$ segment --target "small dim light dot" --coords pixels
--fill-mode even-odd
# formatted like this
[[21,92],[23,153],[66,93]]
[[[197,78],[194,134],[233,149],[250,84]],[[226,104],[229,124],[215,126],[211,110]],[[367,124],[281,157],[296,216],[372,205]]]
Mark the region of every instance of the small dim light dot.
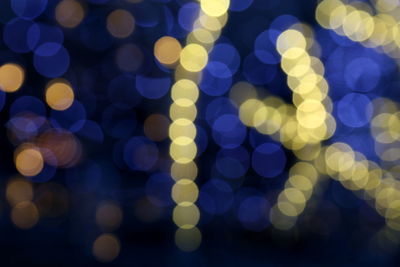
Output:
[[14,179],[8,183],[6,190],[6,197],[8,201],[11,206],[14,206],[21,202],[26,201],[31,201],[33,198],[33,189],[31,183],[22,179]]
[[13,222],[18,228],[25,229],[29,229],[36,225],[39,219],[39,214],[37,208],[35,204],[29,201],[23,201],[14,206],[11,212],[11,218]]
[[6,92],[14,92],[18,90],[22,85],[24,81],[25,77],[25,73],[23,68],[20,66],[16,64],[12,63],[7,63],[0,67],[0,90],[2,90]]
[[116,236],[115,236],[111,234],[103,234],[97,238],[94,243],[92,248],[92,252],[96,259],[101,262],[110,262],[114,260],[119,254],[120,250],[120,243]]
[[107,28],[111,35],[117,38],[125,38],[131,35],[133,32],[135,28],[135,20],[131,13],[125,10],[119,9],[117,9],[110,13],[107,18]]
[[182,48],[180,42],[179,44],[178,40],[172,37],[168,36],[161,37],[155,44],[154,48],[154,52],[155,56],[159,62],[163,64],[170,65],[176,63],[179,59]]
[[122,212],[121,208],[117,205],[113,203],[105,202],[107,203],[102,203],[98,208],[96,212],[96,223],[101,227],[104,229],[109,231],[118,228],[122,220]]
[[50,83],[46,90],[45,96],[46,100],[46,102],[52,109],[57,110],[65,110],[69,108],[72,104],[74,100],[74,92],[71,87],[69,83],[65,80],[61,79],[56,79]]
[[153,114],[146,118],[143,126],[145,135],[150,139],[154,141],[160,141],[164,140],[168,137],[168,133],[169,119],[165,116],[161,114]]

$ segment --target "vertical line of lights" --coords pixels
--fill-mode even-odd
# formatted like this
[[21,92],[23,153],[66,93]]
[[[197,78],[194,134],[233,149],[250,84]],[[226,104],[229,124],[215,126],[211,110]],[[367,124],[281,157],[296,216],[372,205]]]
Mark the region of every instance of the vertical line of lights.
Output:
[[[323,64],[318,57],[313,56],[310,52],[311,49],[316,43],[312,35],[312,30],[305,25],[301,24],[295,24],[289,29],[282,33],[277,40],[277,49],[281,56],[281,68],[287,75],[287,79],[288,87],[292,90],[293,94],[292,99],[296,109],[297,133],[298,136],[292,149],[296,157],[305,161],[311,161],[316,159],[321,153],[321,142],[331,137],[336,127],[335,120],[330,113],[332,109],[332,103],[328,95],[329,86],[324,77],[325,68]],[[292,227],[296,221],[298,216],[303,212],[318,180],[319,175],[315,169],[311,164],[304,162],[299,162],[290,169],[289,174],[289,178],[285,185],[284,190],[279,194],[277,203],[272,210],[270,215],[271,221],[275,227],[283,229],[288,229]]]
[[171,97],[173,102],[170,108],[170,112],[171,124],[169,130],[169,136],[171,141],[170,150],[170,155],[173,160],[171,168],[171,175],[175,182],[171,192],[173,200],[176,204],[172,215],[174,223],[178,226],[175,236],[175,242],[179,249],[186,251],[193,251],[197,249],[201,243],[201,233],[197,227],[200,217],[200,212],[196,204],[199,190],[195,182],[197,175],[197,166],[194,161],[197,153],[197,147],[195,140],[197,132],[196,127],[194,122],[197,116],[197,110],[196,105],[199,95],[199,90],[197,85],[201,78],[201,72],[206,66],[208,62],[208,53],[212,48],[227,20],[227,13],[230,2],[229,0],[199,0],[201,9],[198,17],[193,26],[193,31],[188,35],[185,46],[180,53],[180,61],[175,72],[175,82],[171,90]]

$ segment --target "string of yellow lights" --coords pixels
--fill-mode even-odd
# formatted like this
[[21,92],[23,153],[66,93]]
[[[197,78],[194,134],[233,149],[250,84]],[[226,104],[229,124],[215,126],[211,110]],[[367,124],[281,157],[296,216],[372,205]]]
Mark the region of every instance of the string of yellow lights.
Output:
[[199,96],[199,90],[197,84],[199,81],[201,72],[207,64],[208,60],[208,51],[212,49],[214,43],[219,36],[221,31],[227,20],[227,12],[230,4],[229,0],[200,0],[201,10],[197,20],[195,21],[192,32],[188,35],[185,46],[180,53],[180,60],[175,72],[175,79],[176,81],[172,87],[171,96],[173,102],[170,108],[170,117],[172,121],[169,130],[169,136],[171,140],[170,151],[170,155],[174,161],[171,168],[171,175],[175,181],[171,194],[176,206],[173,211],[173,221],[178,227],[175,236],[175,243],[182,251],[192,251],[197,249],[201,243],[201,231],[196,227],[200,218],[200,211],[195,203],[198,197],[198,188],[195,182],[197,174],[197,166],[194,161],[197,153],[197,147],[195,142],[196,132],[195,120],[197,115],[196,102]]

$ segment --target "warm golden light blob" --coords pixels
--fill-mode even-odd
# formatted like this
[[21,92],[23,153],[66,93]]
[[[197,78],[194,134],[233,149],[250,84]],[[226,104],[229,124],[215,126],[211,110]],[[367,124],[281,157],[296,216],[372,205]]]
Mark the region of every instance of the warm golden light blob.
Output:
[[12,63],[8,63],[3,65],[0,67],[0,90],[2,90],[9,93],[17,91],[22,85],[24,81],[25,77],[25,71],[20,65]]
[[69,82],[64,79],[56,79],[52,81],[51,81],[47,87],[46,89],[45,96],[46,102],[52,109],[62,111],[60,110],[65,110],[69,108],[72,104],[74,100],[74,92]]
[[230,4],[230,0],[201,0],[200,3],[202,11],[206,14],[211,17],[218,17],[224,15],[228,10]]
[[82,21],[84,17],[85,13],[85,12],[82,6],[78,1],[72,0],[64,0],[60,2],[59,2],[55,10],[55,17],[58,23],[62,26],[66,28],[74,28],[78,26]]
[[179,59],[182,48],[181,45],[178,40],[172,37],[168,36],[164,36],[157,40],[154,47],[154,54],[158,61],[163,64],[170,65],[176,63]]
[[16,151],[15,156],[15,165],[18,172],[25,176],[34,176],[38,174],[42,171],[44,164],[43,157],[39,149],[33,146],[34,145],[24,144],[19,147]]
[[204,47],[200,45],[196,44],[189,44],[182,49],[180,56],[180,62],[183,68],[188,71],[191,72],[198,72],[202,70],[206,65],[208,61],[208,54]]

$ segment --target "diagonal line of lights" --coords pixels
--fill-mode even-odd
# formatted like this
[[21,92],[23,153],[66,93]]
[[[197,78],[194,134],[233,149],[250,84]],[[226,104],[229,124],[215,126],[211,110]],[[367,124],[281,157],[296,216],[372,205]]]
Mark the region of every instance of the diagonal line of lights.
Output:
[[[286,104],[275,97],[269,97],[263,101],[258,100],[255,93],[248,93],[249,98],[240,100],[240,118],[245,125],[256,128],[260,133],[271,135],[276,140],[282,142],[285,147],[293,151],[297,158],[306,162],[299,162],[294,165],[289,172],[289,178],[284,189],[279,195],[277,204],[271,211],[270,217],[274,226],[281,229],[288,229],[294,226],[297,218],[304,209],[306,202],[310,197],[318,177],[328,176],[339,181],[346,188],[355,192],[366,200],[372,200],[378,213],[385,218],[387,227],[383,229],[393,236],[393,232],[400,231],[400,184],[389,171],[382,169],[374,162],[369,160],[361,153],[355,151],[348,145],[344,143],[335,143],[325,146],[321,146],[321,141],[328,140],[335,132],[335,121],[328,111],[332,111],[330,99],[327,97],[328,89],[327,81],[323,78],[324,69],[320,60],[316,58],[310,60],[305,52],[304,35],[295,24],[292,29],[283,32],[277,42],[277,48],[282,57],[281,67],[288,75],[288,85],[292,89],[294,106]],[[317,65],[320,72],[315,72]],[[315,100],[321,100],[320,105]],[[294,77],[295,81],[290,79]]]

